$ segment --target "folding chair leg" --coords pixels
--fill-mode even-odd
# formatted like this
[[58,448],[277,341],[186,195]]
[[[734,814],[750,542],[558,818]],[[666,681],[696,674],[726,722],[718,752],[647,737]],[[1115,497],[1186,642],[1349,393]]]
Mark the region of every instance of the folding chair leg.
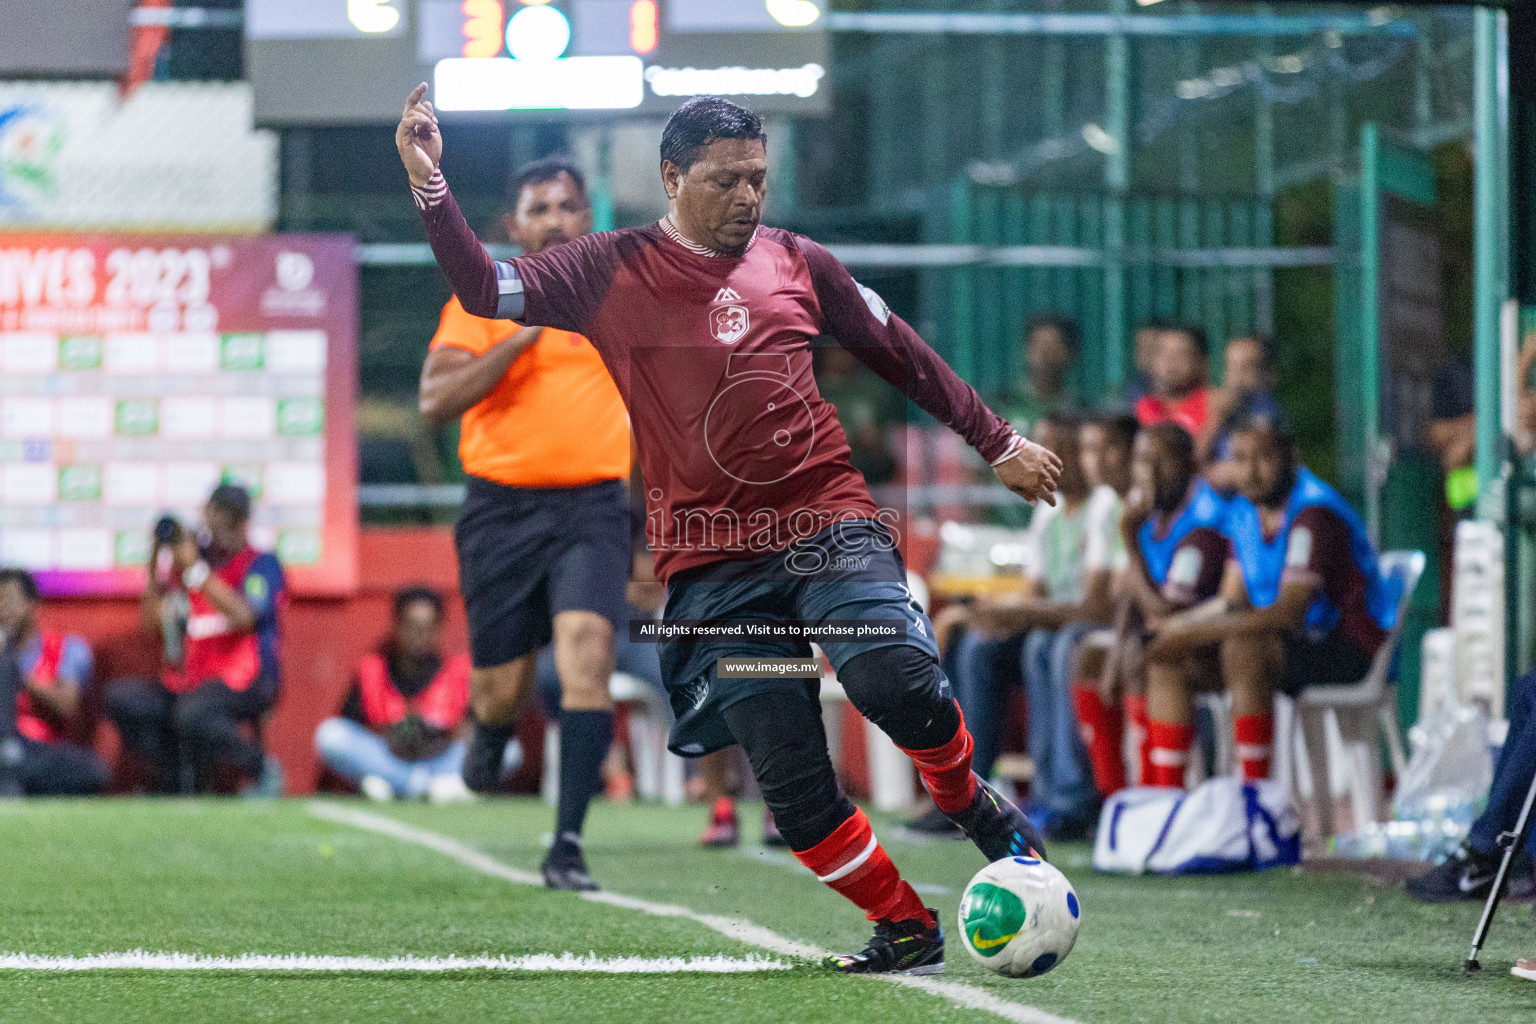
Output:
[[1312,798],[1319,825],[1320,834],[1325,840],[1336,835],[1333,811],[1333,800],[1331,780],[1329,771],[1326,720],[1326,711],[1298,706],[1297,710],[1306,747],[1309,772],[1311,780]]
[[1401,779],[1407,768],[1407,758],[1401,733],[1399,727],[1394,702],[1384,703],[1378,710],[1378,718],[1387,744],[1391,766],[1395,777]]
[[1349,771],[1349,785],[1356,828],[1381,819],[1383,782],[1379,749],[1377,745],[1378,715],[1372,711],[1355,710],[1337,711],[1336,715],[1347,758]]

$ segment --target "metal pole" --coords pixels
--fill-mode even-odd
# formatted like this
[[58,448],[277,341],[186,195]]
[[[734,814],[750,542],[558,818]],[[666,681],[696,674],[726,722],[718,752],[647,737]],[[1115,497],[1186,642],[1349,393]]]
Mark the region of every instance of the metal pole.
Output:
[[614,230],[615,220],[612,186],[612,128],[605,124],[598,129],[596,153],[596,172],[591,183],[591,199],[593,230],[598,232]]
[[1381,544],[1381,489],[1385,482],[1390,455],[1382,450],[1382,442],[1379,436],[1380,314],[1378,303],[1379,251],[1379,133],[1375,123],[1367,123],[1362,128],[1360,153],[1361,171],[1360,189],[1362,258],[1360,272],[1361,307],[1359,312],[1361,356],[1363,381],[1362,394],[1364,496],[1365,516],[1369,534],[1374,542]]
[[[1263,89],[1256,92],[1255,127],[1255,183],[1259,201],[1256,205],[1256,219],[1252,241],[1255,246],[1273,245],[1273,205],[1275,190],[1275,140],[1273,108]],[[1261,268],[1254,272],[1255,311],[1253,329],[1272,336],[1274,332],[1274,282],[1272,270]],[[1263,59],[1271,57],[1274,51],[1273,39],[1264,36],[1259,43],[1259,51]],[[1271,13],[1268,4],[1257,9],[1262,16]]]
[[[1104,209],[1104,242],[1106,253],[1104,274],[1105,388],[1109,394],[1119,394],[1125,379],[1125,272],[1124,267],[1125,231],[1125,196],[1129,183],[1130,139],[1130,63],[1128,39],[1122,32],[1106,38],[1106,131],[1114,143],[1106,158],[1105,179],[1108,194]],[[1129,11],[1129,0],[1114,0],[1112,11],[1122,13]]]
[[1504,30],[1502,12],[1480,7],[1474,11],[1474,353],[1476,430],[1475,463],[1479,484],[1479,517],[1496,521],[1503,517],[1502,481],[1500,383],[1500,313],[1506,290],[1506,232],[1505,145],[1507,126],[1507,81],[1503,81],[1502,42]]

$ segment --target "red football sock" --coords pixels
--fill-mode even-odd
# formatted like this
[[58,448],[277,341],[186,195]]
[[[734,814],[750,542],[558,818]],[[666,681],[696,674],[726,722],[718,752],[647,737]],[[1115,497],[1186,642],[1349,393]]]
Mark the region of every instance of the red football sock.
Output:
[[1138,771],[1137,783],[1141,785],[1151,785],[1150,779],[1152,774],[1149,758],[1149,723],[1146,697],[1127,695],[1123,699],[1126,718],[1131,730],[1137,754],[1136,760]]
[[1143,781],[1144,785],[1172,787],[1182,787],[1194,735],[1194,726],[1150,720],[1148,727],[1148,750],[1147,759],[1150,763],[1150,774]]
[[1073,701],[1083,738],[1092,767],[1096,786],[1100,794],[1107,796],[1125,787],[1125,769],[1122,750],[1123,740],[1123,720],[1116,706],[1104,702],[1093,679],[1074,684]]
[[942,746],[920,750],[902,748],[913,760],[926,787],[938,808],[946,814],[954,814],[969,806],[975,796],[975,783],[971,765],[973,741],[957,705],[959,724],[955,735]]
[[1269,778],[1273,741],[1273,714],[1252,714],[1234,717],[1234,727],[1236,755],[1241,765],[1244,781]]
[[920,918],[928,928],[935,922],[920,897],[900,875],[897,869],[873,834],[869,821],[862,810],[857,810],[826,839],[808,850],[795,852],[795,856],[822,881],[862,909],[870,920],[900,921]]

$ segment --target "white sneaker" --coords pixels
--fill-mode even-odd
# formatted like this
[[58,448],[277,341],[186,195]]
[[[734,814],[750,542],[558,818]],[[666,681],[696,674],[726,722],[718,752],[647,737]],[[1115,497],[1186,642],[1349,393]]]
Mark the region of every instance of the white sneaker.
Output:
[[390,802],[394,800],[396,795],[394,788],[387,780],[382,777],[370,774],[365,776],[360,783],[360,788],[363,794],[369,799],[376,802]]
[[476,796],[467,786],[459,774],[445,774],[434,776],[428,785],[427,794],[428,801],[435,805],[468,803],[476,801]]

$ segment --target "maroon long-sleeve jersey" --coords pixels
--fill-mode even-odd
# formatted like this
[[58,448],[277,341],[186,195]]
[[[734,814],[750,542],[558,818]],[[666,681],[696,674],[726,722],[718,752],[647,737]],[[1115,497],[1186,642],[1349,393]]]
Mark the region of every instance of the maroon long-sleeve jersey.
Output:
[[646,227],[594,234],[528,257],[494,262],[476,239],[439,173],[425,189],[413,189],[436,258],[468,313],[572,331],[592,340],[629,409],[646,489],[647,535],[661,580],[685,568],[782,549],[839,521],[864,518],[892,523],[896,511],[879,509],[849,458],[850,450],[833,407],[821,398],[812,371],[812,338],[830,336],[995,464],[1015,454],[1025,443],[872,290],[860,285],[822,245],[787,231],[760,226],[743,256],[724,256],[688,241],[666,220]]

